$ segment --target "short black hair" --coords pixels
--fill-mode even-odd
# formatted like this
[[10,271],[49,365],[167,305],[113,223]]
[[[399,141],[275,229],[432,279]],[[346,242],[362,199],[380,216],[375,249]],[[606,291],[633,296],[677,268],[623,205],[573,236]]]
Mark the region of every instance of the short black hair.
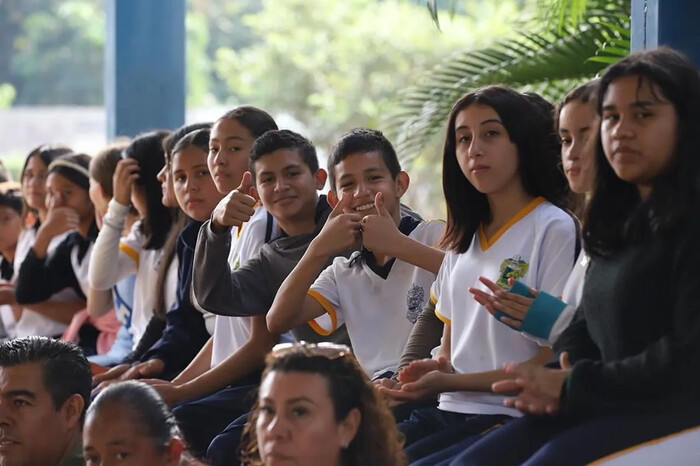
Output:
[[165,162],[168,166],[170,163],[173,150],[175,146],[181,138],[194,131],[201,129],[211,129],[213,123],[207,122],[203,123],[195,123],[181,126],[163,139],[162,146],[164,152]]
[[43,337],[31,336],[33,337],[19,338],[0,343],[0,367],[10,367],[19,365],[36,363],[41,365],[43,371],[42,376],[45,387],[51,396],[55,409],[59,410],[72,395],[77,394],[81,396],[85,403],[81,418],[83,418],[90,400],[92,377],[89,364],[82,350],[74,343]]
[[271,130],[266,132],[255,140],[251,148],[249,164],[250,171],[254,181],[255,177],[254,165],[256,161],[262,157],[280,149],[296,150],[299,154],[312,173],[316,173],[319,169],[319,165],[315,147],[310,140],[299,134],[289,130]]
[[358,153],[379,152],[386,166],[391,173],[392,179],[396,179],[401,170],[401,166],[394,148],[391,143],[384,135],[381,131],[362,128],[356,128],[343,135],[340,139],[332,148],[328,160],[328,171],[330,182],[330,190],[336,192],[334,167],[350,155]]
[[254,106],[244,105],[229,111],[217,120],[217,122],[223,119],[227,119],[236,120],[250,132],[253,138],[257,138],[268,131],[279,129],[274,119],[270,114],[263,110]]

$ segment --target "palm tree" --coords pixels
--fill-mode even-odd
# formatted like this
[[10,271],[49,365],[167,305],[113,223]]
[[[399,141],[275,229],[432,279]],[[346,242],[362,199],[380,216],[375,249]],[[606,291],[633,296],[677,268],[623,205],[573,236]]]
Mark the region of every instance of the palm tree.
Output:
[[[515,39],[501,41],[483,49],[458,51],[426,73],[418,84],[402,92],[395,110],[388,118],[388,127],[393,131],[398,151],[406,162],[413,162],[423,149],[443,127],[452,104],[464,93],[481,86],[498,83],[537,92],[552,100],[557,100],[571,87],[596,75],[607,66],[629,53],[630,34],[629,29],[630,0],[549,0],[547,14],[539,31],[532,33],[522,30]],[[428,6],[435,22],[439,26],[436,0],[428,0]]]

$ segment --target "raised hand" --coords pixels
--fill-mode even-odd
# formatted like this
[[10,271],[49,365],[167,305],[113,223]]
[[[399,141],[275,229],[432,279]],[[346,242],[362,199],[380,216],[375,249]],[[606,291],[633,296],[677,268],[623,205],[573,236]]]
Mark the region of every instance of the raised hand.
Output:
[[138,163],[135,159],[127,158],[119,161],[116,167],[113,177],[113,182],[114,198],[119,204],[126,205],[130,205],[131,201],[131,195],[134,183],[139,177],[139,168]]
[[54,237],[71,230],[77,230],[80,225],[80,220],[78,214],[73,209],[66,207],[53,207],[50,208],[45,222],[41,225],[40,229],[50,237]]
[[[523,321],[534,299],[515,294],[505,290],[495,283],[485,277],[479,277],[479,281],[489,288],[492,293],[492,295],[477,288],[471,287],[467,290],[473,295],[475,300],[485,308],[490,314],[495,315],[497,311],[501,311],[510,317],[501,316],[500,321],[516,329],[520,329]],[[530,293],[534,296],[538,295],[538,290],[530,289]],[[513,286],[514,280],[509,278],[509,285]]]
[[375,196],[375,207],[377,214],[363,217],[361,221],[362,231],[362,240],[363,246],[376,254],[394,256],[393,251],[393,247],[398,244],[397,237],[401,235],[397,225],[394,219],[385,207],[382,193],[378,192]]
[[350,209],[354,198],[352,194],[346,193],[338,202],[330,214],[323,228],[319,234],[312,242],[310,248],[317,254],[323,256],[330,256],[356,245],[360,238],[360,224],[361,216]]
[[504,368],[505,372],[516,376],[516,378],[497,382],[492,385],[492,390],[497,393],[516,395],[505,400],[504,404],[530,414],[554,414],[559,410],[561,389],[571,368],[568,355],[565,351],[560,356],[561,369],[549,369],[543,366],[529,362],[505,364]]
[[250,220],[255,211],[256,199],[250,195],[252,186],[252,176],[250,172],[245,172],[239,186],[224,197],[217,205],[214,209],[211,218],[211,227],[216,232],[220,232],[229,227],[237,227]]

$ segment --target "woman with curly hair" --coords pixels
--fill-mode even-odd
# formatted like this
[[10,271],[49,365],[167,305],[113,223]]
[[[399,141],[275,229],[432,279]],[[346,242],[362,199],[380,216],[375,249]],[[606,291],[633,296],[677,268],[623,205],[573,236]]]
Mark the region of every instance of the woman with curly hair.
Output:
[[313,345],[302,343],[277,345],[268,357],[256,404],[243,435],[242,463],[251,466],[263,465],[268,466],[291,461],[307,465],[342,466],[398,466],[406,464],[401,441],[392,416],[348,348],[342,345],[326,344]]

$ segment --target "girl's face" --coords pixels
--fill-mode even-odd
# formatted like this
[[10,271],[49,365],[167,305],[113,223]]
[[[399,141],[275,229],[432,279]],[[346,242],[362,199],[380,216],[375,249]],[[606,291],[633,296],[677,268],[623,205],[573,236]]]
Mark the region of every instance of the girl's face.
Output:
[[38,211],[46,209],[45,201],[46,197],[46,181],[48,169],[39,156],[33,156],[28,161],[22,177],[22,194],[29,207]]
[[312,373],[271,371],[265,378],[260,386],[259,397],[259,409],[256,424],[256,434],[260,456],[266,466],[299,464],[312,466],[339,465],[341,458],[341,450],[349,444],[356,434],[357,426],[347,421],[336,422],[333,404],[328,391],[328,383],[322,375]]
[[83,433],[83,448],[86,466],[109,466],[113,465],[126,466],[134,465],[175,466],[179,464],[183,446],[180,440],[173,438],[163,449],[159,449],[154,439],[148,437],[130,416],[131,413],[114,403],[108,403],[87,418]]
[[238,187],[242,179],[244,172],[248,170],[248,161],[252,145],[255,139],[249,130],[236,119],[221,118],[213,126],[210,134],[209,153],[207,159],[207,163],[217,188],[221,193],[226,194]]
[[189,146],[173,155],[172,162],[173,185],[176,198],[181,209],[190,217],[198,221],[205,221],[210,217],[214,208],[224,195],[218,191],[207,167],[207,158],[206,153],[196,146]]
[[573,193],[582,194],[590,191],[593,187],[595,143],[599,121],[593,105],[589,102],[585,103],[579,100],[575,100],[568,103],[561,109],[559,117],[559,134],[562,144],[561,152],[563,169]]
[[634,75],[617,78],[610,84],[603,97],[602,108],[601,138],[606,157],[619,179],[636,184],[642,198],[650,194],[654,179],[665,171],[672,161],[677,139],[678,121],[674,106],[664,98],[659,87],[647,80]]
[[46,204],[49,209],[60,207],[68,207],[75,211],[78,215],[81,223],[88,219],[92,219],[94,215],[94,208],[92,203],[89,198],[88,190],[72,182],[63,176],[57,173],[52,173],[48,175],[46,182]]
[[94,179],[90,177],[89,197],[94,206],[95,212],[95,217],[99,228],[101,228],[102,217],[106,214],[110,197],[106,196],[100,184]]
[[23,227],[21,216],[15,209],[5,206],[0,206],[0,252],[9,250],[15,248],[20,234]]
[[472,104],[459,112],[455,120],[456,154],[458,163],[465,177],[478,191],[484,194],[497,194],[512,187],[514,183],[520,184],[518,152],[516,144],[512,142],[497,112],[492,107],[479,104]]
[[172,208],[179,207],[175,197],[171,173],[171,163],[166,162],[157,175],[157,179],[161,182],[162,196],[162,203],[164,206]]

